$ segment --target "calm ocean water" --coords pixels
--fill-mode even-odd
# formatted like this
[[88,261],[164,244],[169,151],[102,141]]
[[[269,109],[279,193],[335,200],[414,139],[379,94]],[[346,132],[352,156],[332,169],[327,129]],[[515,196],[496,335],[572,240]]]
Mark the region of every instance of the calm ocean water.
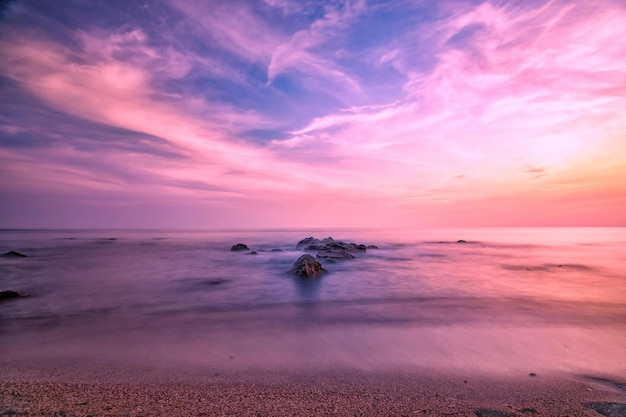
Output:
[[[194,366],[282,368],[442,366],[507,371],[532,369],[626,373],[626,228],[485,228],[479,229],[239,231],[1,231],[0,253],[16,250],[29,256],[18,259],[0,258],[0,290],[14,290],[30,294],[28,298],[0,302],[2,353],[5,360],[67,356],[103,360],[181,361]],[[295,248],[298,241],[306,236],[327,237],[379,247],[357,254],[357,259],[324,265],[328,272],[318,279],[302,279],[287,273],[295,260],[304,252]],[[229,251],[234,243],[246,243],[257,255]]]

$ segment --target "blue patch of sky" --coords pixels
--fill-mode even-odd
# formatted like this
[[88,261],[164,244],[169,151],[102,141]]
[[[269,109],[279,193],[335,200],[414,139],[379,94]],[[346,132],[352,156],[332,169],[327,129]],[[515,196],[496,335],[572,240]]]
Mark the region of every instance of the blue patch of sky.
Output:
[[272,140],[282,140],[290,138],[291,136],[288,132],[284,130],[274,129],[251,129],[238,134],[238,138],[259,143],[268,142]]
[[472,42],[480,33],[484,31],[486,25],[478,23],[473,23],[475,24],[470,24],[464,27],[460,30],[454,35],[448,39],[444,45],[450,47],[458,49],[464,49],[469,46],[471,46]]
[[273,88],[282,93],[285,98],[283,105],[289,106],[286,109],[292,116],[296,118],[299,124],[321,115],[329,113],[346,106],[336,98],[322,91],[305,88],[295,75],[287,74],[281,74],[276,77],[271,84]]
[[106,28],[106,29],[138,26],[158,29],[171,28],[171,24],[176,18],[175,12],[165,5],[159,2],[140,0],[110,0],[101,2],[88,0],[64,0],[63,3],[39,1],[27,2],[28,10],[35,11],[41,15],[65,24],[75,29],[86,30],[93,28]]
[[0,77],[0,95],[12,99],[0,101],[0,128],[0,147],[9,148],[45,148],[61,144],[80,150],[91,151],[109,149],[148,154],[172,158],[183,157],[167,146],[166,141],[158,137],[139,132],[90,121],[61,112],[46,105],[21,88],[19,83],[4,77]]

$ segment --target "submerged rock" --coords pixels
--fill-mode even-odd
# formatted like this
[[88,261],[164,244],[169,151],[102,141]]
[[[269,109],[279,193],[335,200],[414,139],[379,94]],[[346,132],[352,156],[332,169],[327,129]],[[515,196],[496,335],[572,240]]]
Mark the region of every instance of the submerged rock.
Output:
[[26,294],[11,290],[8,290],[4,291],[0,291],[0,301],[12,299],[28,297],[28,295]]
[[2,255],[2,257],[7,258],[18,258],[27,257],[27,255],[14,251],[10,251]]
[[339,260],[352,259],[357,258],[346,250],[321,250],[316,253],[316,258],[320,259],[329,260]]
[[462,239],[460,240],[458,240],[457,243],[466,243],[468,242]]
[[312,255],[306,254],[300,257],[294,264],[291,269],[291,273],[303,277],[312,277],[321,274],[324,270],[322,267],[321,263],[316,260]]
[[230,250],[233,251],[246,251],[250,249],[246,246],[247,245],[240,243],[236,243],[238,244],[233,245]]

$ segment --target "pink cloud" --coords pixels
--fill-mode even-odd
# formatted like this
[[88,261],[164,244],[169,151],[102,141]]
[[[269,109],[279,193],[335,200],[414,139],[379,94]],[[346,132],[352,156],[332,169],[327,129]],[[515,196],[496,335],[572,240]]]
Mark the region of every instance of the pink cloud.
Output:
[[[29,150],[29,155],[18,158],[11,150],[4,151],[7,164],[13,171],[12,178],[20,178],[31,187],[37,182],[27,167],[38,166],[37,175],[45,174],[48,180],[69,187],[76,186],[99,190],[107,184],[110,190],[117,190],[129,186],[99,170],[69,168],[70,162],[93,159],[106,164],[112,169],[126,167],[143,178],[142,189],[149,193],[165,187],[156,185],[175,182],[181,184],[191,181],[228,184],[229,191],[208,191],[207,194],[225,193],[244,194],[261,186],[279,190],[285,188],[285,174],[295,170],[291,163],[277,161],[275,156],[260,147],[243,145],[232,140],[233,135],[252,126],[269,126],[268,122],[251,112],[237,111],[226,105],[217,105],[198,98],[182,98],[175,102],[163,100],[152,84],[153,80],[148,64],[154,60],[170,60],[153,49],[143,47],[144,35],[139,32],[127,32],[97,41],[83,33],[82,38],[87,46],[79,62],[72,59],[78,53],[67,51],[50,42],[28,40],[6,39],[1,46],[4,58],[0,68],[4,74],[20,82],[35,95],[57,109],[80,118],[161,138],[187,159],[183,165],[178,161],[159,160],[151,156],[115,151],[96,155],[71,148],[50,150],[44,153]],[[113,54],[119,42],[132,42],[138,58],[131,62],[116,60]],[[170,194],[197,194],[197,190],[165,186]],[[224,174],[236,170],[246,172],[246,176],[234,177]],[[301,181],[309,182],[303,174]]]
[[[316,78],[320,78],[334,86],[327,90],[331,95],[335,95],[337,86],[346,89],[353,94],[362,92],[358,82],[344,70],[332,61],[312,51],[338,35],[345,29],[354,18],[367,9],[367,4],[363,1],[352,2],[347,0],[341,8],[330,5],[326,5],[324,17],[316,20],[307,27],[294,33],[287,42],[284,42],[274,50],[268,68],[268,81],[272,81],[280,74],[292,70],[305,74],[313,74]],[[324,84],[320,84],[323,89]]]
[[[283,143],[295,149],[325,145],[353,180],[360,178],[372,185],[368,192],[396,198],[408,205],[428,206],[428,188],[448,189],[449,201],[456,204],[491,197],[506,198],[502,190],[517,190],[516,198],[533,199],[539,187],[551,187],[580,166],[580,161],[595,160],[593,155],[604,154],[605,163],[617,164],[615,176],[591,182],[593,188],[607,182],[616,195],[622,195],[626,178],[626,168],[618,163],[626,155],[616,139],[626,127],[626,98],[620,90],[626,79],[626,44],[615,40],[626,38],[625,11],[607,4],[570,4],[554,1],[541,8],[529,8],[520,11],[485,3],[474,9],[421,29],[440,47],[437,65],[429,73],[407,72],[406,100],[378,109],[362,109],[320,117],[294,133],[294,138]],[[542,177],[518,175],[528,166],[546,167]],[[467,27],[478,28],[465,32],[462,46],[448,45],[455,36]],[[575,193],[578,199],[596,198],[590,187],[583,187]],[[461,173],[475,183],[456,187],[453,179]],[[400,59],[402,53],[395,50],[381,58],[385,63]],[[357,166],[376,166],[375,174],[359,172]],[[494,211],[485,207],[485,217]],[[599,199],[595,212],[602,211]],[[558,204],[545,198],[544,204]]]
[[[200,61],[210,73],[230,77],[228,67],[210,58],[179,54],[172,49],[151,47],[147,33],[134,29],[108,33],[79,33],[81,50],[70,50],[52,42],[8,34],[0,40],[0,71],[56,110],[87,120],[160,138],[164,147],[182,155],[183,161],[113,148],[96,153],[65,146],[42,150],[0,150],[3,189],[93,193],[107,192],[141,201],[178,204],[214,204],[267,225],[310,226],[519,224],[588,224],[594,216],[614,225],[624,221],[622,204],[626,195],[626,147],[623,136],[626,129],[626,44],[617,40],[626,38],[626,10],[609,2],[583,4],[552,1],[541,7],[507,8],[489,2],[456,12],[439,21],[416,28],[413,37],[428,40],[438,52],[433,66],[426,69],[408,65],[407,55],[420,53],[410,44],[397,43],[379,56],[378,65],[391,65],[405,75],[404,96],[392,102],[366,106],[353,104],[362,87],[337,64],[313,50],[337,34],[366,8],[364,2],[343,10],[328,9],[325,17],[293,35],[279,33],[256,18],[245,4],[225,3],[207,13],[202,3],[188,0],[174,4],[223,48],[238,57],[266,65],[269,80],[289,70],[312,75],[322,86],[347,102],[345,110],[316,118],[291,132],[292,137],[260,147],[234,139],[238,134],[253,129],[276,127],[276,123],[252,110],[246,111],[196,96],[166,96],[155,84],[185,76]],[[287,10],[288,3],[272,1],[271,5]],[[18,128],[7,125],[1,128],[12,133]]]
[[277,46],[285,40],[285,35],[280,33],[253,15],[249,5],[243,2],[225,2],[211,3],[195,0],[177,0],[170,2],[171,6],[181,11],[193,22],[199,24],[202,29],[208,33],[210,40],[217,43],[224,49],[245,59],[253,61],[268,62]]

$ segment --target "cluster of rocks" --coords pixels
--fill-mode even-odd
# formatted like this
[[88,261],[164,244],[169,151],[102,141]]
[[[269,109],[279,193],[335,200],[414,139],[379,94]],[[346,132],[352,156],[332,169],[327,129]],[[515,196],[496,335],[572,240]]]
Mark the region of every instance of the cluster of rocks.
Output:
[[356,258],[355,253],[363,253],[368,249],[377,249],[376,245],[369,245],[359,244],[337,240],[330,237],[319,239],[312,237],[308,237],[297,242],[296,249],[302,249],[305,251],[312,251],[316,252],[315,257],[308,254],[301,256],[292,267],[291,272],[299,276],[308,277],[316,276],[324,271],[322,266],[318,259],[328,263],[334,263],[338,261],[352,259]]
[[316,251],[315,257],[332,263],[339,260],[353,259],[357,257],[353,253],[364,252],[369,248],[372,249],[376,249],[377,247],[373,245],[367,246],[363,244],[357,244],[336,240],[331,237],[328,237],[320,240],[313,237],[307,237],[297,243],[296,248],[299,249],[303,249],[306,251]]
[[[326,263],[334,263],[338,261],[352,259],[356,258],[355,254],[360,253],[364,253],[368,249],[379,249],[374,245],[369,245],[359,244],[337,240],[330,237],[319,239],[312,237],[308,237],[296,243],[296,249],[303,250],[309,252],[315,252],[315,256],[309,254],[305,254],[299,257],[293,265],[290,271],[291,273],[301,277],[312,277],[317,276],[325,271],[321,264],[320,260]],[[231,247],[230,251],[240,252],[245,251],[249,254],[258,254],[255,250],[250,252],[250,247],[242,243],[237,243]],[[273,249],[272,252],[282,251],[279,249]]]

